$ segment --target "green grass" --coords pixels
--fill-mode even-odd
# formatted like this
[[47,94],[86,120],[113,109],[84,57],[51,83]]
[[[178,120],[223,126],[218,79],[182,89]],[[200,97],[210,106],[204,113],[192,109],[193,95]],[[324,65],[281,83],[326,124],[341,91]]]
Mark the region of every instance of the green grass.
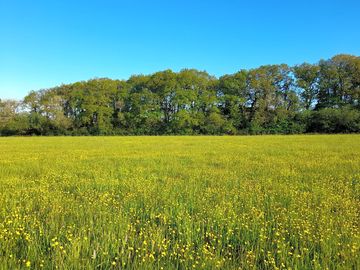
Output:
[[56,137],[0,138],[0,269],[56,269],[290,269],[359,269],[360,171],[360,135],[302,135],[298,136],[207,137]]

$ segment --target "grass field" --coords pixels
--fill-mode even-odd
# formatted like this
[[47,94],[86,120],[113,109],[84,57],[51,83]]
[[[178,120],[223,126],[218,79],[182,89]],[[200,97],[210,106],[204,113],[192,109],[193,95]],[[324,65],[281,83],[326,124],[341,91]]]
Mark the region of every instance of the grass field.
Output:
[[309,135],[303,136],[203,137],[56,137],[0,138],[0,269],[191,269],[359,269],[360,226],[360,135]]

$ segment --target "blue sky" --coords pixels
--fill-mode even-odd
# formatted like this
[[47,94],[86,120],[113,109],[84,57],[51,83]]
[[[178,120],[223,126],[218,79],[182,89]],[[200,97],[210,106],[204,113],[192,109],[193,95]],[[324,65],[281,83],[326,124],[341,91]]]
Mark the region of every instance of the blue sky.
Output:
[[97,77],[104,77],[126,79],[133,74],[146,74],[169,68],[176,71],[185,68],[196,68],[217,76],[227,73],[233,73],[243,68],[251,68],[266,64],[286,63],[291,65],[305,62],[312,62],[341,53],[360,55],[360,1],[351,0],[327,1],[285,1],[177,0],[137,0],[112,1],[108,0],[85,1],[81,0],[31,0],[0,0],[0,98],[22,98],[30,91]]

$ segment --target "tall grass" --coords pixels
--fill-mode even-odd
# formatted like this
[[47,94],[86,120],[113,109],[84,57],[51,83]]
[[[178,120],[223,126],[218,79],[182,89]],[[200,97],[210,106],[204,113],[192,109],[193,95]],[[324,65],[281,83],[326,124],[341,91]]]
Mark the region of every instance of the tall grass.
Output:
[[217,269],[359,269],[360,224],[360,135],[313,136],[202,137],[70,137],[0,138],[0,269]]

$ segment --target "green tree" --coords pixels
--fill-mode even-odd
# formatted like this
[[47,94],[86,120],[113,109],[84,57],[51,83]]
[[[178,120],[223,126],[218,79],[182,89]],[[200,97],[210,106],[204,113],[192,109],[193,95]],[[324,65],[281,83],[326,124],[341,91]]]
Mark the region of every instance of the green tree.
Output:
[[25,135],[27,132],[29,127],[27,115],[23,112],[21,106],[22,106],[21,102],[14,100],[0,100],[0,135],[4,135],[8,136],[11,135]]
[[247,83],[246,85],[247,75],[247,71],[242,70],[234,74],[221,76],[219,80],[219,92],[220,106],[222,113],[226,118],[230,125],[237,129],[242,129],[247,127],[246,114],[246,105],[248,100]]
[[294,67],[294,74],[296,79],[296,83],[297,87],[301,89],[300,97],[303,104],[303,107],[307,110],[311,109],[314,105],[315,101],[316,101],[319,89],[319,65],[312,65],[307,63],[303,63]]
[[338,55],[328,60],[321,60],[319,63],[320,68],[318,100],[317,109],[329,107],[332,108],[338,108],[346,105],[359,106],[360,80],[360,58],[352,55]]

